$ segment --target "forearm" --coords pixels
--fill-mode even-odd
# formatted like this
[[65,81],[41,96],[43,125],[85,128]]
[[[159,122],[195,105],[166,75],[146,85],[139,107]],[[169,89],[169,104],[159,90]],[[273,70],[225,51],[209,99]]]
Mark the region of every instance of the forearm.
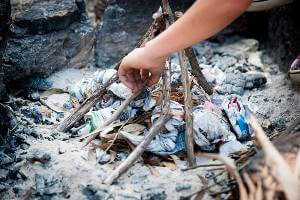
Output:
[[189,10],[178,20],[171,26],[166,30],[154,39],[147,43],[146,48],[148,52],[158,57],[165,56],[176,51],[181,50],[192,45],[208,38],[215,34],[221,30],[229,24],[239,16],[247,9],[251,2],[251,0],[197,0]]

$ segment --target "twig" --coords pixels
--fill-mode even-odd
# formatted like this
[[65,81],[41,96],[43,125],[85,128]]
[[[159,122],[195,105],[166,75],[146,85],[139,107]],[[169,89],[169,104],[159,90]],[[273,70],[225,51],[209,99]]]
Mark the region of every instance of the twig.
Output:
[[129,119],[124,123],[122,125],[118,130],[118,131],[113,139],[111,143],[105,150],[106,153],[111,147],[112,147],[118,136],[122,128],[128,123]]
[[234,176],[238,184],[240,195],[240,199],[243,200],[247,200],[248,198],[247,191],[245,186],[239,173],[235,164],[233,160],[220,154],[208,153],[201,153],[200,155],[210,158],[217,159],[224,163],[226,167],[229,172],[230,173]]
[[21,199],[22,200],[28,200],[32,194],[34,190],[31,186],[29,189]]
[[200,165],[197,165],[195,166],[182,169],[180,170],[182,171],[186,171],[198,168],[207,167],[221,167],[225,165],[223,164],[204,164]]
[[184,91],[184,101],[185,121],[185,142],[187,150],[188,160],[189,166],[191,167],[196,165],[196,161],[194,152],[194,148],[193,127],[193,118],[191,112],[192,114],[191,98],[190,83],[188,75],[187,64],[184,59],[183,51],[179,51],[178,54],[182,77],[183,81]]
[[296,176],[293,174],[291,169],[280,153],[270,141],[259,124],[254,114],[246,107],[246,118],[250,123],[256,134],[255,135],[256,139],[259,143],[263,151],[264,151],[266,164],[270,169],[271,173],[281,186],[288,200],[295,200],[300,198],[299,186],[299,182]]
[[102,124],[95,130],[91,133],[89,134],[90,136],[87,140],[83,146],[84,147],[88,145],[91,141],[95,139],[100,132],[106,127],[108,126],[113,122],[119,118],[119,117],[122,113],[127,107],[133,99],[134,99],[141,93],[144,88],[143,88],[137,92],[133,94],[121,104],[117,111],[113,113],[113,115],[106,121]]
[[123,163],[116,168],[110,176],[105,179],[104,183],[110,185],[123,173],[129,169],[141,155],[145,150],[146,148],[150,143],[159,131],[164,124],[169,120],[171,114],[167,113],[160,116],[160,117],[151,128],[149,131],[149,132],[145,138],[134,150],[127,158]]

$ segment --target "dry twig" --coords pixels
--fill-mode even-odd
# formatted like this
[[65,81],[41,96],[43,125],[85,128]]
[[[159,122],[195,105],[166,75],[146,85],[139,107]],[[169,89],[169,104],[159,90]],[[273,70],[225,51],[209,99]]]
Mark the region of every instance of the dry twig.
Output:
[[184,101],[185,121],[185,125],[186,123],[185,130],[185,141],[187,150],[188,160],[189,166],[194,166],[196,165],[196,161],[194,152],[194,148],[193,127],[193,121],[191,99],[190,83],[188,75],[187,65],[184,59],[184,56],[182,51],[181,50],[178,54],[181,70],[183,80],[184,92]]

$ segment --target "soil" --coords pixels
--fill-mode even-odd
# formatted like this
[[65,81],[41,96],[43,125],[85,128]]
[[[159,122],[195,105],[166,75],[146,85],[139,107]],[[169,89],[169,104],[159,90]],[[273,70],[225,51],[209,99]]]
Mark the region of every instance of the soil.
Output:
[[[61,133],[55,131],[55,125],[63,120],[70,110],[63,114],[54,112],[37,101],[29,100],[24,97],[19,97],[9,104],[16,116],[14,129],[9,132],[9,142],[1,146],[0,179],[0,189],[1,199],[86,199],[90,200],[103,199],[145,199],[149,200],[180,199],[210,185],[216,184],[213,188],[208,189],[204,199],[214,199],[217,195],[224,199],[229,195],[225,192],[217,193],[228,189],[229,185],[227,178],[227,172],[223,170],[214,170],[207,168],[199,168],[187,171],[181,171],[187,165],[185,161],[181,160],[173,167],[150,166],[139,160],[132,168],[119,178],[117,182],[111,186],[102,184],[103,180],[129,155],[128,149],[120,149],[115,160],[111,163],[102,165],[89,156],[89,148],[81,148],[83,143],[79,141],[75,132]],[[195,46],[198,54],[198,58],[203,68],[219,66],[225,74],[227,78],[233,76],[244,76],[249,72],[260,72],[268,81],[250,89],[244,88],[238,91],[243,98],[254,104],[257,110],[257,116],[269,135],[282,132],[295,118],[300,116],[300,95],[299,87],[293,86],[285,73],[279,71],[279,65],[274,62],[274,58],[269,55],[267,50],[262,50],[257,40],[248,40],[235,36],[230,36],[224,42],[218,43],[207,41]],[[66,89],[83,77],[90,76],[95,69],[90,68],[86,69],[66,69],[51,76],[48,80],[54,81],[56,88]],[[219,163],[218,161],[197,157],[197,164]],[[241,49],[235,49],[233,45],[242,43],[246,45]],[[228,81],[229,88],[237,87],[236,83]],[[222,69],[220,63],[227,66]],[[235,89],[230,89],[231,93],[235,93]],[[253,56],[250,60],[249,54]]]

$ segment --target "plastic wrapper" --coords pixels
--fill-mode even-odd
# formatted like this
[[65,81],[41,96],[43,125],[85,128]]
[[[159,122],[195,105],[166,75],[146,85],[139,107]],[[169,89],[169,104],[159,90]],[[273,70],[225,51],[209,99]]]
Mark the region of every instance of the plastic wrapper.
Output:
[[[147,147],[146,150],[158,155],[164,156],[174,154],[181,151],[185,150],[184,133],[182,129],[184,124],[183,117],[184,111],[182,105],[174,101],[170,101],[170,106],[172,118],[164,125],[164,129],[160,131],[160,132]],[[146,130],[143,135],[139,135],[139,136],[123,132],[122,131],[122,135],[128,139],[132,143],[137,146],[144,138],[147,134]],[[161,109],[158,105],[153,111],[151,119],[152,124],[154,124],[161,114]]]
[[242,141],[246,141],[250,139],[251,136],[253,131],[250,125],[247,121],[245,115],[245,110],[244,106],[245,104],[242,100],[240,96],[234,95],[230,95],[226,96],[222,105],[223,108],[226,113],[233,128],[237,136],[238,140]]
[[217,150],[219,144],[222,143],[228,142],[236,139],[235,134],[230,131],[230,127],[228,123],[224,117],[222,115],[215,112],[210,109],[205,108],[202,106],[198,106],[193,112],[193,134],[195,142],[202,150],[210,151],[214,151]]

